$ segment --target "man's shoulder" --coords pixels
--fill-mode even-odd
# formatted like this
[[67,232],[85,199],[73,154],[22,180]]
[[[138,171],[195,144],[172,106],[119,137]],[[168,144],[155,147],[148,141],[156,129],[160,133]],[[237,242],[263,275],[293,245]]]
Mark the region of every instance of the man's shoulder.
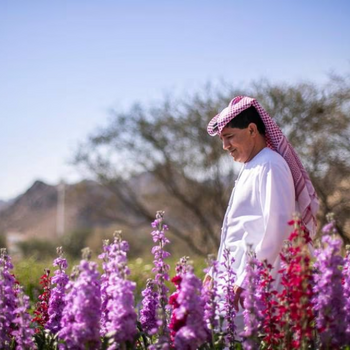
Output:
[[276,166],[285,168],[289,169],[289,167],[287,163],[283,157],[277,152],[271,149],[266,147],[258,154],[255,160],[255,165],[258,166],[263,166],[272,167]]
[[266,159],[266,160],[280,162],[285,162],[285,159],[277,152],[267,147],[263,149],[262,153],[262,157]]

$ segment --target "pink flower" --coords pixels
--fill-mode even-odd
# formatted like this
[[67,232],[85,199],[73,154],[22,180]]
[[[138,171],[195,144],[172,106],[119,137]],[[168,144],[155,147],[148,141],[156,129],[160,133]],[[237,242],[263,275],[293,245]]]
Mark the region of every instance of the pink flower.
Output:
[[181,276],[177,276],[173,279],[176,284],[177,290],[172,296],[171,301],[172,311],[172,315],[169,327],[171,331],[171,339],[176,349],[185,349],[192,350],[196,349],[204,343],[209,338],[210,334],[204,319],[204,304],[201,298],[201,281],[193,274],[193,268],[189,266],[185,272]]

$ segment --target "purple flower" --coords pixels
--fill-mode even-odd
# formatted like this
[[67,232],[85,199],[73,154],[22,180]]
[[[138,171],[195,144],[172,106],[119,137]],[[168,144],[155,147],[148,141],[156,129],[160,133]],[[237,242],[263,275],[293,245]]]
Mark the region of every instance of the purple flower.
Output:
[[5,349],[9,349],[12,338],[11,336],[13,329],[13,323],[16,316],[17,301],[17,297],[16,282],[15,277],[11,273],[13,266],[11,262],[11,258],[7,254],[4,248],[0,250],[0,340],[1,348]]
[[17,307],[14,311],[14,314],[16,314],[16,318],[13,321],[15,330],[12,332],[12,336],[15,338],[16,346],[16,350],[29,350],[35,348],[33,340],[34,332],[35,334],[35,329],[31,327],[31,317],[28,312],[29,306],[29,297],[23,294],[22,287],[18,287],[17,294]]
[[222,287],[224,293],[225,299],[223,307],[224,316],[225,324],[225,331],[227,335],[225,338],[227,346],[231,346],[235,341],[235,331],[236,329],[234,321],[236,314],[234,306],[234,300],[235,296],[234,287],[236,275],[232,268],[234,262],[234,258],[230,256],[230,250],[225,247],[223,255],[224,257],[223,268],[219,275],[220,281],[219,286]]
[[24,295],[22,287],[19,286],[18,283],[13,275],[10,271],[13,267],[11,259],[7,254],[5,249],[0,249],[0,341],[1,349],[9,349],[13,339],[16,345],[16,349],[21,350],[31,349],[35,348],[33,340],[35,329],[31,327],[31,317],[28,312],[29,306],[29,296]]
[[264,306],[261,300],[259,290],[259,279],[260,281],[259,270],[260,264],[255,256],[253,251],[249,251],[246,269],[245,290],[243,293],[245,310],[243,312],[245,328],[243,332],[239,335],[243,338],[244,349],[251,350],[259,348],[260,342],[258,337],[261,330],[261,323],[263,316],[262,311],[263,313]]
[[161,336],[158,339],[156,344],[153,344],[148,347],[148,350],[169,350],[170,348],[169,342],[168,338]]
[[156,333],[159,326],[157,318],[158,294],[154,290],[154,282],[151,278],[147,280],[146,288],[142,292],[143,299],[142,302],[142,308],[140,312],[140,320],[143,330],[148,334],[152,335]]
[[115,349],[117,345],[128,341],[132,342],[137,332],[136,325],[137,316],[134,307],[134,297],[135,283],[127,280],[126,277],[129,275],[130,271],[127,265],[127,252],[129,249],[127,242],[122,240],[120,231],[115,233],[113,244],[109,244],[106,240],[103,247],[104,252],[99,256],[103,261],[104,274],[102,275],[101,292],[101,297],[102,301],[101,306],[102,311],[101,320],[101,335],[111,337],[114,342],[108,349]]
[[334,232],[334,224],[335,223],[331,222],[327,224],[322,228],[322,232],[325,234],[335,233]]
[[204,319],[204,304],[200,296],[202,284],[201,280],[196,277],[193,272],[193,268],[189,266],[186,272],[182,274],[178,293],[176,298],[176,302],[178,307],[173,310],[174,315],[177,321],[184,320],[184,325],[179,329],[177,331],[174,338],[174,345],[176,349],[180,349],[193,350],[205,343],[209,336],[209,332]]
[[108,264],[110,259],[109,258],[109,253],[110,249],[109,240],[103,240],[103,253],[98,256],[98,258],[103,260],[102,265],[104,272],[101,276],[101,314],[100,327],[101,325],[100,332],[101,336],[103,336],[107,333],[106,329],[105,324],[108,318],[108,311],[107,307],[108,299],[107,290],[109,281],[109,277],[111,273],[110,268]]
[[[134,292],[136,284],[133,282],[122,278],[116,273],[111,273],[109,280],[109,285],[107,288],[108,300],[107,305],[108,313],[108,317],[105,323],[105,329],[107,332],[106,336],[111,336],[117,344],[128,342],[126,341],[132,342],[137,332],[136,325],[137,317],[134,306]],[[117,349],[116,344],[114,344],[107,349]]]
[[218,298],[219,300],[218,291],[218,282],[216,277],[218,274],[218,262],[211,257],[208,257],[208,267],[209,268],[205,269],[206,274],[210,272],[212,277],[211,282],[203,285],[202,292],[202,298],[204,305],[204,319],[208,328],[212,333],[212,343],[213,341],[214,331],[216,330],[219,324],[218,319]]
[[151,272],[155,273],[154,285],[158,296],[158,321],[160,336],[167,339],[168,338],[167,323],[167,319],[166,308],[168,301],[168,293],[169,291],[165,284],[165,281],[169,281],[169,276],[168,272],[170,268],[168,264],[164,262],[164,258],[165,260],[171,254],[164,250],[164,246],[170,242],[165,236],[165,231],[169,229],[163,222],[164,212],[158,211],[156,215],[156,220],[151,224],[154,229],[151,234],[156,245],[152,249],[152,253],[154,256],[154,261],[153,259],[154,267]]
[[68,264],[66,259],[62,257],[63,253],[62,247],[56,248],[59,255],[59,257],[54,260],[53,265],[59,267],[60,270],[66,270],[68,268]]
[[61,329],[58,333],[59,338],[65,341],[67,347],[72,349],[83,350],[87,348],[92,349],[99,349],[100,345],[100,318],[101,314],[100,307],[101,303],[100,290],[100,280],[96,263],[84,259],[80,262],[79,269],[79,273],[75,281],[69,282],[66,287],[68,293],[65,298],[65,305],[62,316],[61,323]]
[[62,247],[57,248],[57,252],[59,256],[54,260],[53,265],[58,267],[53,278],[51,279],[51,283],[56,285],[51,291],[51,295],[49,300],[49,304],[48,311],[49,319],[46,324],[45,328],[56,334],[61,328],[60,324],[63,310],[65,306],[65,290],[66,286],[69,281],[69,277],[65,272],[68,266],[67,262],[63,255]]
[[343,280],[344,295],[345,303],[345,308],[346,318],[345,322],[347,326],[346,329],[346,336],[347,340],[346,343],[350,345],[350,246],[346,246],[347,251],[346,254],[344,261],[343,272],[342,270]]
[[339,348],[346,343],[346,322],[339,322],[339,320],[346,320],[344,290],[342,283],[342,274],[339,267],[343,266],[344,261],[341,255],[339,254],[342,243],[340,239],[326,235],[322,238],[323,248],[315,251],[316,261],[314,265],[316,272],[314,275],[314,286],[313,290],[315,295],[313,299],[314,308],[316,315],[316,326],[319,332],[322,346],[326,348]]

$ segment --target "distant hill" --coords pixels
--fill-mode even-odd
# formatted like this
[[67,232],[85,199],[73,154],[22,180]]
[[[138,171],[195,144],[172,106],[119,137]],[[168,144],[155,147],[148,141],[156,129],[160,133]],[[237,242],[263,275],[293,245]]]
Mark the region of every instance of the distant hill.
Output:
[[6,201],[0,199],[0,213],[3,209],[4,210],[14,202],[14,199],[13,199]]
[[0,200],[0,211],[4,210],[7,206],[7,202],[2,200]]
[[[142,173],[130,179],[127,186],[120,187],[115,183],[108,184],[108,188],[94,181],[86,180],[73,184],[67,184],[49,185],[42,181],[35,181],[29,189],[10,202],[2,203],[0,211],[0,246],[3,244],[7,246],[12,255],[24,256],[54,254],[56,245],[64,245],[67,252],[69,247],[75,247],[74,256],[79,256],[81,247],[88,246],[94,251],[100,251],[102,247],[102,241],[106,239],[112,239],[113,231],[122,230],[123,236],[130,244],[130,257],[149,256],[153,242],[150,235],[152,229],[150,224],[154,219],[156,211],[160,210],[165,211],[166,221],[170,228],[169,237],[172,243],[168,250],[177,256],[192,254],[191,248],[186,241],[182,240],[178,234],[183,232],[198,235],[193,226],[193,214],[183,206],[182,202],[167,192],[164,186],[150,173]],[[63,188],[64,190],[64,209],[59,203],[63,203]],[[132,188],[132,193],[128,192],[128,188]],[[64,216],[64,226],[62,220]]]
[[[26,238],[34,237],[39,238],[53,238],[57,236],[58,205],[58,197],[59,185],[54,186],[46,184],[42,181],[35,181],[35,183],[24,193],[11,202],[0,201],[0,233],[22,235]],[[106,227],[118,222],[118,218],[128,214],[128,219],[137,224],[139,220],[130,210],[119,203],[115,195],[108,189],[93,181],[85,180],[78,183],[64,186],[65,199],[64,200],[64,225],[66,233],[73,230],[100,227]],[[151,175],[146,173],[133,178],[130,183],[138,194],[143,195],[151,195],[157,193],[160,189]]]
[[[36,181],[25,193],[17,197],[13,203],[7,205],[3,204],[0,213],[0,232],[22,234],[28,237],[46,238],[55,237],[57,232],[58,186],[52,186],[40,181]],[[94,206],[98,207],[97,203],[108,197],[108,191],[94,181],[84,181],[73,185],[65,185],[65,189],[64,224],[66,232],[76,229],[106,224],[106,220],[99,218],[94,213]]]

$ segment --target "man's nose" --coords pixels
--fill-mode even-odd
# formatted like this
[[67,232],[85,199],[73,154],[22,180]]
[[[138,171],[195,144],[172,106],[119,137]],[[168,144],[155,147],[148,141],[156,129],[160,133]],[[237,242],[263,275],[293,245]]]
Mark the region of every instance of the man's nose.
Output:
[[229,140],[225,140],[225,138],[222,142],[223,144],[223,148],[224,150],[228,150],[228,149],[230,145],[228,141]]

